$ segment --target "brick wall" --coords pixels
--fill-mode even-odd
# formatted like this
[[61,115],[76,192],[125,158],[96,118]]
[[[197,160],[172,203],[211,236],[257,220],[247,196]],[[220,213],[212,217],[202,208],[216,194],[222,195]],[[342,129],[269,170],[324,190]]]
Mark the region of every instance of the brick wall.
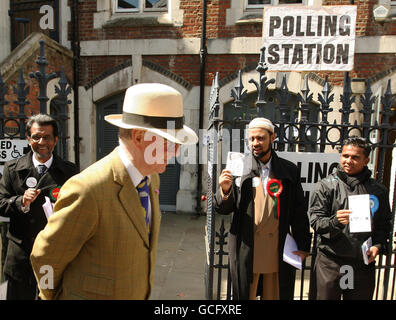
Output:
[[[31,56],[23,63],[22,69],[24,81],[30,88],[27,99],[30,103],[25,106],[25,113],[28,117],[33,113],[39,113],[40,108],[40,104],[37,98],[39,95],[39,86],[37,80],[29,76],[29,73],[39,71],[39,66],[35,63],[40,53],[38,48],[36,51],[32,52]],[[46,69],[47,74],[54,72],[60,73],[62,65],[64,66],[67,79],[70,85],[72,85],[73,77],[72,78],[73,70],[72,61],[68,58],[55,50],[51,50],[49,47],[45,46],[45,56],[49,63]],[[17,99],[17,94],[14,93],[13,87],[17,85],[19,78],[19,70],[16,70],[7,80],[6,82],[8,86],[8,93],[5,98],[10,102],[5,108],[5,113],[11,112],[15,115],[19,113],[19,107],[15,102]]]
[[[396,21],[392,21],[381,24],[375,21],[373,17],[373,9],[374,5],[378,4],[378,0],[355,0],[354,3],[357,7],[357,21],[356,32],[357,36],[368,36],[391,35],[396,35]],[[322,5],[350,5],[350,1],[340,0],[324,0]]]
[[[202,24],[202,0],[180,0],[180,9],[184,11],[184,19],[182,27],[165,26],[151,26],[145,25],[137,26],[111,27],[98,30],[93,28],[94,14],[97,10],[96,0],[89,0],[79,3],[80,17],[80,28],[81,40],[116,39],[169,38],[173,39],[187,37],[200,37]],[[244,25],[226,26],[226,11],[230,6],[230,0],[218,1],[220,0],[213,0],[208,2],[207,11],[207,34],[208,38],[228,38],[244,36],[245,37],[258,37],[262,35],[262,27],[261,23]],[[381,24],[374,21],[372,12],[377,0],[357,0],[353,2],[358,6],[357,21],[357,36],[389,35],[396,34],[396,21],[388,22]],[[324,0],[322,5],[350,5],[350,0]]]
[[128,60],[131,60],[131,56],[95,56],[91,57],[82,57],[80,60],[79,66],[80,80],[79,85],[85,86],[91,81],[102,74],[115,67],[123,63]]
[[[81,41],[90,40],[113,39],[141,39],[164,38],[173,39],[187,37],[194,37],[199,38],[201,34],[202,18],[202,0],[180,1],[180,9],[184,11],[184,22],[182,27],[166,26],[129,26],[105,28],[98,30],[93,29],[93,16],[97,8],[96,0],[90,0],[80,3],[80,25]],[[208,1],[207,22],[207,39],[242,37],[262,37],[262,23],[253,24],[226,26],[226,11],[230,6],[230,0],[214,0]],[[145,56],[144,59],[155,63],[179,76],[192,85],[199,85],[199,55],[182,55],[178,56]],[[354,0],[358,7],[357,22],[357,36],[396,35],[396,21],[380,24],[374,21],[372,16],[373,6],[377,4],[377,0]],[[210,85],[215,73],[219,71],[221,79],[250,64],[258,62],[258,52],[257,55],[209,55],[207,59],[206,76],[206,84]],[[351,77],[365,78],[374,76],[392,66],[396,63],[394,55],[388,54],[355,54],[355,69],[350,73]],[[117,65],[130,58],[123,56],[113,57],[82,57],[80,69],[81,75],[80,83],[84,85],[108,69]],[[319,72],[318,75],[323,78],[328,74],[331,84],[342,84],[344,72]],[[350,0],[324,0],[322,5],[350,5]]]

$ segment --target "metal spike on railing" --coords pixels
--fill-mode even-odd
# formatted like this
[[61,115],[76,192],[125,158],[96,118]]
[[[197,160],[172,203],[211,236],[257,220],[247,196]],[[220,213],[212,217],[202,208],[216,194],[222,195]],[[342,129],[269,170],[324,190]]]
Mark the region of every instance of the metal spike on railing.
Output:
[[343,93],[340,97],[340,101],[342,102],[342,108],[338,111],[342,113],[341,122],[343,124],[349,124],[349,118],[350,114],[354,112],[355,110],[351,108],[353,102],[354,103],[356,98],[352,95],[351,80],[349,76],[348,72],[346,72],[344,78],[344,88]]
[[301,104],[301,107],[298,109],[301,110],[301,122],[306,122],[308,118],[309,110],[309,103],[311,103],[313,98],[313,93],[310,94],[310,89],[308,83],[308,75],[305,75],[304,79],[304,83],[302,88],[301,91],[302,94],[298,93],[297,97]]
[[8,104],[10,102],[9,101],[5,99],[5,96],[8,92],[8,86],[4,84],[1,74],[0,75],[0,139],[4,139],[4,120],[5,116],[4,111],[4,106]]
[[25,119],[27,118],[25,114],[25,106],[31,103],[27,100],[27,95],[29,94],[30,88],[31,87],[27,86],[25,81],[23,77],[23,71],[21,67],[20,71],[19,76],[17,83],[17,86],[14,86],[13,89],[14,93],[17,95],[17,99],[18,100],[14,101],[19,107],[19,115],[18,113],[17,117],[19,120],[19,127],[20,139],[24,139],[25,137]]
[[29,73],[30,78],[35,78],[38,82],[40,90],[40,94],[37,98],[40,102],[40,113],[47,114],[47,103],[49,99],[47,96],[47,86],[48,82],[57,77],[57,74],[54,72],[50,74],[46,74],[46,69],[48,62],[45,56],[44,44],[45,44],[43,40],[40,40],[40,55],[36,61],[37,65],[39,65],[39,71]]
[[276,93],[278,100],[279,104],[278,109],[279,107],[281,117],[280,121],[282,122],[286,122],[287,120],[286,115],[287,117],[287,111],[290,110],[289,102],[290,98],[290,94],[288,88],[286,79],[286,75],[284,75],[282,79],[282,83],[280,89]]
[[71,93],[72,89],[67,80],[65,73],[64,68],[62,65],[60,75],[59,86],[55,85],[55,93],[58,95],[56,99],[58,104],[60,107],[60,111],[57,117],[58,122],[59,120],[60,134],[59,139],[63,142],[59,145],[62,149],[62,155],[66,155],[67,151],[66,140],[67,139],[66,134],[66,122],[68,118],[67,105],[71,103],[71,100],[68,99],[68,95]]
[[1,74],[0,75],[0,118],[3,118],[4,116],[4,106],[8,104],[10,102],[5,99],[5,96],[8,92],[8,87],[3,81]]
[[260,56],[260,60],[257,67],[256,66],[256,71],[259,72],[259,82],[256,81],[252,79],[249,80],[249,83],[253,83],[256,87],[258,93],[256,102],[257,112],[259,116],[263,113],[262,108],[266,106],[266,104],[265,95],[269,85],[275,83],[275,79],[266,80],[268,79],[266,75],[265,74],[268,69],[268,68],[265,61],[265,48],[264,46],[259,50],[261,51]]
[[30,88],[31,87],[27,86],[25,81],[23,77],[23,71],[24,70],[20,69],[17,85],[13,87],[13,92],[17,95],[17,99],[18,99],[15,103],[20,106],[20,111],[21,109],[21,108],[30,103],[30,102],[26,100],[27,95],[29,94]]
[[218,77],[219,79],[219,74],[217,71],[216,74],[212,82],[212,86],[211,89],[209,102],[210,106],[210,109],[209,120],[213,120],[218,118],[219,116],[219,88],[220,90],[219,84]]
[[323,124],[328,124],[327,117],[328,119],[328,113],[333,111],[333,108],[329,108],[330,104],[334,99],[334,94],[330,94],[331,92],[330,86],[328,80],[328,76],[326,76],[324,85],[322,90],[322,94],[318,93],[318,100],[320,101],[321,105],[320,109],[318,110],[322,113],[321,122]]
[[245,98],[247,94],[247,90],[243,90],[244,88],[242,81],[242,72],[243,71],[239,70],[238,75],[236,86],[232,89],[231,90],[231,97],[235,98],[234,99],[234,103],[233,104],[235,108],[240,108],[243,106],[242,102]]
[[382,126],[385,127],[389,127],[390,125],[390,117],[393,115],[392,106],[396,98],[392,93],[391,86],[391,79],[389,79],[388,82],[386,90],[383,97],[381,97],[381,102],[383,106],[383,110],[381,112],[382,116],[383,114],[382,122]]
[[374,112],[373,105],[376,99],[376,98],[373,94],[371,88],[370,80],[367,80],[366,89],[363,95],[360,96],[360,100],[363,106],[362,110],[358,111],[363,114],[363,125],[370,125],[371,121],[371,116]]
[[61,106],[60,115],[67,115],[66,105],[71,103],[71,100],[68,100],[68,95],[71,93],[72,89],[67,80],[65,74],[64,68],[62,65],[61,69],[60,78],[59,83],[58,81],[59,86],[55,85],[55,91],[58,95],[58,96],[57,100],[60,106]]
[[363,137],[367,139],[369,136],[369,130],[371,123],[371,116],[374,112],[374,105],[376,98],[373,94],[371,88],[370,80],[367,80],[366,87],[364,94],[360,96],[360,101],[363,105],[362,110],[358,111],[363,114],[363,120],[362,124],[363,128]]

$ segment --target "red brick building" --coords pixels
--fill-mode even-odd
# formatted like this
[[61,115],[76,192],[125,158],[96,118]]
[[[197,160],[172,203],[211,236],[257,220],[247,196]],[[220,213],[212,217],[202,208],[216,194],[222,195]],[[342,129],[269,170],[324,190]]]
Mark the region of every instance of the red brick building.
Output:
[[[82,169],[111,151],[117,142],[115,130],[103,120],[104,115],[121,111],[123,94],[126,88],[136,83],[147,82],[160,82],[173,86],[181,92],[184,99],[186,124],[197,130],[207,126],[209,91],[214,76],[218,71],[221,84],[220,104],[225,107],[231,100],[230,92],[234,85],[238,70],[244,70],[243,82],[249,93],[255,92],[255,87],[248,83],[249,79],[258,77],[255,70],[263,43],[263,8],[270,6],[288,6],[292,12],[294,6],[307,6],[350,5],[352,1],[302,0],[266,0],[262,1],[250,0],[157,0],[90,0],[78,1],[37,1],[36,11],[20,11],[17,5],[20,1],[2,2],[0,40],[6,44],[0,51],[0,74],[10,86],[17,80],[17,69],[5,79],[3,72],[9,69],[9,56],[20,50],[28,51],[33,42],[20,42],[34,31],[43,32],[60,44],[63,49],[54,49],[51,40],[46,44],[50,70],[59,71],[61,65],[65,65],[67,76],[74,90],[73,102],[69,107],[69,134],[69,157],[72,161],[77,153]],[[396,1],[378,0],[356,0],[352,2],[357,8],[356,37],[353,70],[350,71],[354,93],[362,93],[365,89],[364,79],[370,79],[374,94],[382,95],[390,78],[394,92],[396,87]],[[199,196],[197,192],[198,174],[202,175],[205,190],[205,170],[199,171],[197,164],[170,165],[167,175],[163,177],[163,205],[164,209],[191,212],[196,211]],[[314,101],[322,89],[323,79],[328,76],[335,95],[333,109],[338,110],[344,75],[343,71],[298,72],[286,72],[288,89],[296,94],[301,89],[304,75],[309,74],[309,85],[314,95]],[[37,55],[34,49],[23,61],[24,74],[34,70],[33,62]],[[276,91],[284,72],[271,71],[267,75],[278,80],[269,90]],[[31,105],[25,110],[34,110],[37,106],[34,98],[29,98]],[[358,101],[353,119],[360,121]],[[74,55],[77,68],[73,69],[70,54]],[[53,8],[53,16],[50,9],[42,9],[44,4]],[[74,139],[75,132],[82,140]],[[51,18],[55,24],[50,28]],[[11,93],[8,100],[14,101]],[[333,118],[340,116],[334,112]]]

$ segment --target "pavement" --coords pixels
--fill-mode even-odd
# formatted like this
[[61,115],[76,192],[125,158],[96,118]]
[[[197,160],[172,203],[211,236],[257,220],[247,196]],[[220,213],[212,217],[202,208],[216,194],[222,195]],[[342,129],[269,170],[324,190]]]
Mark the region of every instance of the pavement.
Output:
[[204,278],[205,270],[206,253],[205,244],[205,232],[206,216],[183,213],[167,212],[163,212],[157,252],[157,258],[155,272],[154,284],[150,300],[205,300],[205,282]]
[[[206,254],[205,235],[206,215],[198,215],[185,213],[167,212],[163,212],[162,216],[156,262],[154,284],[150,300],[206,300],[205,291],[205,272]],[[301,271],[297,271],[296,278],[295,295],[295,299],[300,299],[300,293],[303,300],[308,299],[309,281],[309,272],[307,269],[304,274],[304,280],[301,281],[302,276]],[[226,277],[224,273],[223,278],[220,299],[226,299],[225,293],[226,285]],[[390,285],[388,299],[396,299],[396,294]],[[216,231],[219,228],[221,219],[216,215]],[[383,290],[379,289],[378,296],[374,299],[381,299]],[[396,270],[392,270],[391,279],[395,279],[396,275]],[[383,282],[381,275],[377,275],[377,281]],[[228,225],[229,221],[225,219],[226,230],[228,231],[229,227]],[[215,271],[214,279],[214,283],[217,284],[216,273]],[[393,255],[393,266],[396,262],[396,257]],[[213,292],[214,298],[218,295]]]

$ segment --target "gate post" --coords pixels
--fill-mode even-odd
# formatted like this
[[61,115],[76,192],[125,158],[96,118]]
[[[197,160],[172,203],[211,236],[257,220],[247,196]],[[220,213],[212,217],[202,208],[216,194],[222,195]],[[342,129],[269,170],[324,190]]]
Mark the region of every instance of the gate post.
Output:
[[31,103],[26,99],[26,98],[30,90],[30,86],[26,86],[26,84],[23,77],[23,73],[22,69],[20,69],[19,80],[18,78],[17,86],[14,87],[14,93],[17,94],[17,99],[15,102],[19,107],[19,114],[17,115],[19,128],[18,127],[20,138],[21,140],[26,138],[26,134],[25,129],[26,125],[25,121],[27,117],[26,118],[25,111],[25,106]]
[[208,202],[206,238],[207,256],[207,261],[205,274],[206,282],[206,298],[209,300],[213,300],[213,286],[215,246],[215,238],[216,234],[215,227],[215,216],[213,205],[213,201],[216,190],[218,154],[218,144],[219,116],[219,95],[218,72],[214,78],[210,95],[210,106],[209,119],[207,147],[208,149],[208,172],[209,176],[208,179],[207,200]]
[[8,92],[8,88],[4,83],[0,73],[0,139],[4,139],[4,106],[8,104],[10,102],[5,99],[5,96]]
[[46,74],[46,66],[48,65],[48,61],[45,56],[44,51],[44,40],[40,40],[40,55],[36,61],[39,66],[40,71],[33,72],[28,75],[32,78],[35,78],[38,82],[40,90],[40,94],[37,99],[40,101],[40,113],[47,114],[47,103],[49,99],[47,95],[47,86],[48,82],[57,77],[57,74],[54,72],[50,74]]

